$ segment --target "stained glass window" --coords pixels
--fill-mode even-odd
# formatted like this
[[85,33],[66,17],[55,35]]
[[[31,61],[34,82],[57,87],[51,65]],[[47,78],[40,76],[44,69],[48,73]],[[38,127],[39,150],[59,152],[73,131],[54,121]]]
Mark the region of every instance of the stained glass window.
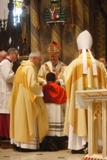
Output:
[[22,0],[13,0],[14,6],[13,12],[14,22],[14,26],[17,26],[18,23],[20,23],[20,19],[22,12]]

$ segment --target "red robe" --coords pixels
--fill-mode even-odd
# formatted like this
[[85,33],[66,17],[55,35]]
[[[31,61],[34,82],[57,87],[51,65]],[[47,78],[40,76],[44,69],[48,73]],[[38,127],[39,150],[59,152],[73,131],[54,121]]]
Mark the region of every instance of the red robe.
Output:
[[44,97],[43,98],[45,103],[51,103],[62,104],[66,102],[67,98],[66,97],[66,93],[65,89],[60,86],[57,84],[53,82],[50,82],[48,83],[44,85],[43,84],[43,89]]

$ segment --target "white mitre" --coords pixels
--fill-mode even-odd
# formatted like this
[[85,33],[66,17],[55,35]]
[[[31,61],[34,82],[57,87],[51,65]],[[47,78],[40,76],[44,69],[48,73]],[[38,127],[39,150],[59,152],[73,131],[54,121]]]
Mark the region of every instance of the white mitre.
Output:
[[93,75],[97,75],[97,70],[95,60],[92,55],[90,50],[92,46],[93,42],[93,40],[91,34],[86,30],[82,32],[78,35],[77,40],[77,42],[78,50],[82,49],[83,57],[83,74],[87,74],[87,68],[88,70],[87,65],[87,60],[86,51],[87,49],[89,53],[92,61],[93,69]]
[[93,41],[92,38],[91,34],[86,30],[82,32],[81,32],[77,38],[77,43],[78,49],[91,49]]

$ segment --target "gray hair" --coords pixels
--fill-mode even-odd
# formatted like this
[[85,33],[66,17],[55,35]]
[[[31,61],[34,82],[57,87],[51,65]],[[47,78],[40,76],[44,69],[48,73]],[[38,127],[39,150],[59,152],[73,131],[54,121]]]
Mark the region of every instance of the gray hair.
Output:
[[10,55],[12,53],[16,53],[18,50],[15,48],[9,48],[7,52],[7,55]]
[[29,54],[29,58],[38,57],[41,55],[41,52],[37,50],[34,51],[33,51]]

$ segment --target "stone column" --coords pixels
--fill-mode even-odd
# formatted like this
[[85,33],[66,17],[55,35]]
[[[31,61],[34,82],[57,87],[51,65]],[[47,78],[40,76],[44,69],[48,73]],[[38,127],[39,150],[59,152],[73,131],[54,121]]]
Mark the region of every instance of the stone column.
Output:
[[40,50],[40,46],[39,43],[40,45],[39,31],[40,26],[39,21],[39,14],[38,5],[36,4],[38,4],[37,0],[31,0],[30,5],[30,15],[31,21],[30,19],[31,25],[31,51],[35,50],[36,49]]

